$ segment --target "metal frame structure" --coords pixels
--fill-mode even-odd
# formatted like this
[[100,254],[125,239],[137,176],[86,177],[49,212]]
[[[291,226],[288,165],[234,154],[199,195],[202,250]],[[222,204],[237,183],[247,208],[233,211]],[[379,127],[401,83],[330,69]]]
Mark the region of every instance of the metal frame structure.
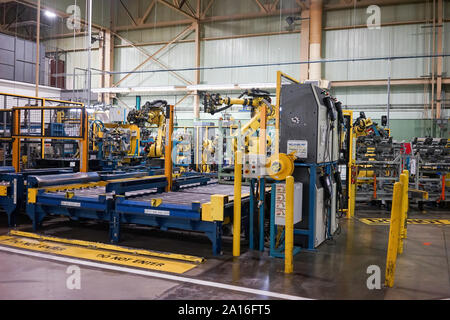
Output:
[[[3,96],[3,105],[4,109],[0,109],[1,114],[11,113],[10,118],[11,123],[7,124],[4,115],[3,132],[8,126],[10,129],[10,134],[6,137],[4,133],[0,138],[0,142],[12,144],[12,166],[15,168],[16,172],[20,172],[20,147],[22,139],[35,140],[40,140],[41,146],[41,157],[45,158],[45,140],[67,140],[78,141],[80,144],[80,156],[81,162],[80,171],[84,172],[88,172],[88,135],[87,114],[84,105],[81,103],[54,99],[50,99],[28,96],[4,93],[0,93],[0,100]],[[59,136],[52,136],[45,133],[46,115],[46,110],[50,111],[59,110],[70,110],[73,109],[80,109],[80,133],[75,137]],[[22,130],[28,129],[21,124],[23,112],[31,111],[40,112],[40,134],[22,134]]]
[[71,173],[73,172],[72,168],[50,169],[36,169],[26,170],[16,174],[14,167],[0,167],[0,208],[4,210],[8,217],[8,226],[13,228],[16,224],[16,215],[25,209],[28,191],[28,178],[32,176],[48,175],[53,174]]

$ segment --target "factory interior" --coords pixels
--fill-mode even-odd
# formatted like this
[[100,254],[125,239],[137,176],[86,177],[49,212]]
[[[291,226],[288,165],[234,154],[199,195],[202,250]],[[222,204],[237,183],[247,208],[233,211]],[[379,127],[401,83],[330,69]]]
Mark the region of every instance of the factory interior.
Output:
[[[270,315],[270,300],[450,300],[450,0],[0,0],[0,300],[157,300],[210,302],[235,300],[247,302],[218,312],[251,317]],[[214,317],[184,303],[178,314]],[[265,309],[251,303],[266,300]]]

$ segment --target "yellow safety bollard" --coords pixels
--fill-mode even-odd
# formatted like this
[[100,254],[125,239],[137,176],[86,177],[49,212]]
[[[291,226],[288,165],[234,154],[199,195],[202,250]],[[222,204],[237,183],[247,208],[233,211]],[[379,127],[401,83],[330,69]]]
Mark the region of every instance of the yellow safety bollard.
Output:
[[407,214],[409,201],[408,196],[408,192],[409,178],[407,172],[409,171],[403,171],[403,172],[400,176],[400,181],[402,184],[402,197],[401,214],[400,231],[399,244],[398,253],[401,254],[403,253],[404,241],[406,237],[407,221]]
[[392,204],[390,226],[388,247],[386,264],[385,281],[385,286],[392,287],[394,283],[395,269],[399,243],[400,233],[400,227],[402,211],[402,195],[403,189],[402,182],[396,182],[394,186],[394,190]]
[[293,273],[293,258],[294,218],[294,179],[291,175],[286,178],[286,204],[285,227],[285,273]]
[[234,208],[233,231],[233,256],[237,257],[240,256],[240,246],[241,224],[241,199],[242,177],[242,152],[238,150],[235,154],[235,160],[234,191]]

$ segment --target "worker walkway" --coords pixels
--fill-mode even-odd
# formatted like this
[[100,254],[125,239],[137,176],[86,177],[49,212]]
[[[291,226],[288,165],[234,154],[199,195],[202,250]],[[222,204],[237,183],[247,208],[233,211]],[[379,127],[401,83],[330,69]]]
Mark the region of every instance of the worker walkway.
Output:
[[[223,299],[285,299],[289,298],[334,299],[450,299],[450,226],[410,225],[404,253],[398,257],[395,284],[394,288],[368,289],[367,284],[368,277],[367,268],[372,265],[380,266],[383,285],[389,225],[368,225],[356,219],[342,220],[340,234],[320,247],[317,252],[302,251],[294,257],[294,274],[286,276],[283,272],[284,260],[268,257],[268,252],[248,251],[246,242],[242,246],[242,256],[238,259],[232,259],[232,237],[224,237],[223,256],[215,256],[211,254],[209,241],[203,236],[190,232],[165,232],[148,227],[124,226],[121,245],[128,247],[205,257],[205,261],[194,268],[180,275],[164,272],[140,269],[139,273],[132,273],[117,265],[105,264],[109,269],[103,269],[95,265],[81,265],[81,290],[70,290],[66,289],[67,269],[70,265],[78,265],[75,261],[63,262],[0,251],[0,299],[194,299],[198,300]],[[107,243],[107,224],[90,221],[68,222],[66,218],[54,218],[45,222],[40,233],[55,237],[87,240]],[[0,235],[7,235],[6,218],[0,216]],[[450,217],[450,212],[441,212],[440,218]],[[31,231],[30,224],[24,226],[24,231]],[[367,217],[377,216],[370,212]],[[21,225],[27,222],[24,218]]]

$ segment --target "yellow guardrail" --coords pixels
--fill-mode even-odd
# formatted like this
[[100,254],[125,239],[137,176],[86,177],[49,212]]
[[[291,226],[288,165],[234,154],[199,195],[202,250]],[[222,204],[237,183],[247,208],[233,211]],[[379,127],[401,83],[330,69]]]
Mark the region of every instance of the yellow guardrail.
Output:
[[396,267],[397,255],[403,253],[404,240],[407,236],[406,228],[407,224],[407,215],[409,202],[408,195],[409,172],[405,170],[400,176],[400,181],[395,183],[392,202],[391,213],[389,236],[388,248],[386,261],[385,284],[386,287],[393,287]]

